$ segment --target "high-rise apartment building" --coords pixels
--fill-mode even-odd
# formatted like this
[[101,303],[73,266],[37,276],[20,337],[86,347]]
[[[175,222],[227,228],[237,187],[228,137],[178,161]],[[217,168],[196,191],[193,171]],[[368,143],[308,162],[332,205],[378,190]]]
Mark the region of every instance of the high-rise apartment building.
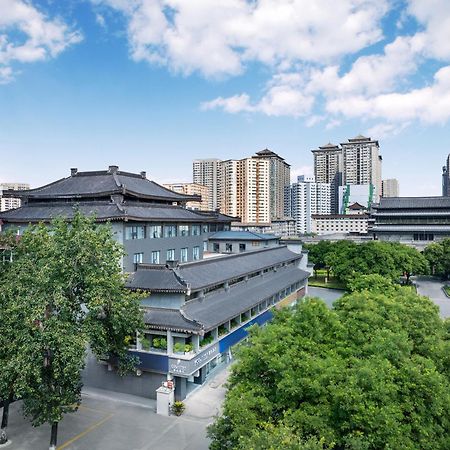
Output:
[[446,165],[443,166],[442,171],[443,171],[442,176],[442,196],[446,197],[450,196],[450,154],[449,154],[446,161]]
[[372,184],[375,188],[377,197],[374,202],[378,202],[382,191],[382,183],[381,172],[382,158],[379,152],[379,142],[373,139],[359,135],[354,138],[347,140],[349,142],[341,143],[342,153],[342,185],[357,185]]
[[[271,164],[269,159],[250,157],[238,161],[237,186],[238,186],[237,199],[237,214],[243,223],[269,223],[272,216],[270,207],[271,203],[271,193],[270,172]],[[283,210],[284,208],[284,200],[283,202]]]
[[271,219],[275,219],[284,217],[284,196],[285,188],[290,185],[290,165],[282,157],[267,148],[259,152],[252,158],[263,159],[269,161],[270,171],[269,175],[270,191],[270,209]]
[[399,197],[399,184],[397,179],[385,179],[387,180],[382,180],[382,197]]
[[217,159],[200,159],[193,161],[193,182],[207,187],[209,196],[208,203],[208,210],[214,210],[220,207],[219,200],[220,166],[221,160]]
[[188,201],[186,204],[186,208],[196,210],[206,211],[210,210],[209,191],[208,187],[206,186],[195,183],[172,183],[170,184],[164,184],[163,186],[175,192],[191,196],[197,195],[202,199],[199,201]]
[[239,216],[238,211],[241,209],[237,206],[240,201],[240,193],[241,191],[238,183],[240,179],[240,160],[227,160],[225,161],[221,161],[220,166],[220,173],[219,180],[220,180],[218,196],[219,197],[220,211],[225,214],[235,217]]
[[342,150],[339,146],[329,143],[318,148],[319,149],[312,150],[314,157],[314,171],[315,181],[318,183],[325,183],[330,184],[330,197],[331,213],[337,213],[339,208],[339,201],[338,197],[339,193],[339,188],[342,184]]
[[7,196],[3,196],[3,191],[9,190],[13,190],[17,191],[22,190],[26,190],[30,189],[30,185],[25,183],[0,183],[0,211],[6,211],[17,208],[21,206],[21,201],[19,198]]
[[331,183],[317,183],[314,176],[299,176],[298,181],[286,189],[286,207],[285,211],[286,215],[291,217],[295,220],[296,234],[304,234],[312,232],[312,214],[319,214],[323,215],[331,213]]

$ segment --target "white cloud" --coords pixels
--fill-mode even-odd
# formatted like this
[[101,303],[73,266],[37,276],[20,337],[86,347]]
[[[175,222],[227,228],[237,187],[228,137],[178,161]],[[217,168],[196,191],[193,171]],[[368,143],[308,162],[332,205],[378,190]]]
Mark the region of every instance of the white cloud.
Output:
[[51,19],[47,17],[30,3],[22,0],[0,0],[0,82],[10,82],[14,76],[12,65],[16,63],[30,63],[57,56],[70,45],[80,42],[82,38],[80,33],[72,30],[63,22],[59,19]]
[[262,0],[258,1],[236,0],[129,0],[90,0],[97,5],[106,5],[124,14],[128,21],[128,33],[132,59],[167,65],[174,70],[187,74],[197,71],[209,77],[213,76],[234,75],[242,73],[247,62],[255,61],[274,67],[281,66],[285,68],[298,61],[310,61],[318,63],[333,61],[346,54],[355,52],[379,40],[382,36],[380,21],[387,10],[387,0],[316,0]]
[[376,136],[377,139],[384,139],[390,137],[395,136],[401,133],[406,127],[410,125],[410,122],[400,123],[402,124],[394,123],[380,123],[375,125],[367,130],[366,135],[372,136]]

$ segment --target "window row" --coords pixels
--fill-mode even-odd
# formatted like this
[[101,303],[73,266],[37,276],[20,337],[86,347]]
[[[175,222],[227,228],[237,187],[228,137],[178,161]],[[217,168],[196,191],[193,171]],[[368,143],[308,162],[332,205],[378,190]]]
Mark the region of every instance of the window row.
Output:
[[[144,261],[144,252],[134,253],[133,258],[133,263],[136,264],[140,263],[149,262],[152,264],[158,264],[162,263],[161,254],[161,250],[151,251],[150,257],[150,261]],[[180,248],[179,258],[180,262],[187,262],[189,258],[189,248]],[[176,249],[167,249],[165,257],[166,255],[165,261],[172,261],[177,259],[177,254]],[[192,248],[192,260],[196,261],[200,259],[200,246],[196,246]]]
[[158,224],[151,225],[127,226],[125,229],[125,240],[152,238],[169,238],[179,236],[199,236],[201,233],[201,225],[196,225]]

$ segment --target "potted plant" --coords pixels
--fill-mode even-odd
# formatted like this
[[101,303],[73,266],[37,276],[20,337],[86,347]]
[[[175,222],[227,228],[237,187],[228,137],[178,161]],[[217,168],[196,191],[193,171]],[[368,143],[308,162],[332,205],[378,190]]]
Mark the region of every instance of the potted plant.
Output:
[[193,345],[191,344],[185,344],[184,347],[184,352],[187,353],[191,353],[193,350]]
[[179,342],[178,342],[176,343],[175,343],[173,348],[175,353],[184,353],[185,349],[185,345],[183,343]]
[[149,351],[151,346],[150,338],[149,340],[147,337],[144,337],[140,339],[141,345],[143,350],[144,349],[145,351]]
[[160,348],[160,339],[158,338],[153,338],[152,342],[152,346],[153,348],[158,349]]
[[184,412],[185,408],[185,404],[181,401],[175,401],[172,406],[172,412],[177,416],[179,416]]
[[161,338],[160,341],[160,348],[164,350],[167,349],[167,339],[163,338]]

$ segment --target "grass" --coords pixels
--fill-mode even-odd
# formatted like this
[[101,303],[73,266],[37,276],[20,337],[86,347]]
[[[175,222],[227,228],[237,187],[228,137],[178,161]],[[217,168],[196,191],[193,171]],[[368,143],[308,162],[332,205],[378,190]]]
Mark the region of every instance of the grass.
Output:
[[325,281],[327,274],[326,270],[317,270],[317,276],[314,275],[309,278],[308,283],[309,286],[317,287],[321,287],[337,289],[346,289],[345,284],[340,281],[336,279],[331,275],[327,282]]

